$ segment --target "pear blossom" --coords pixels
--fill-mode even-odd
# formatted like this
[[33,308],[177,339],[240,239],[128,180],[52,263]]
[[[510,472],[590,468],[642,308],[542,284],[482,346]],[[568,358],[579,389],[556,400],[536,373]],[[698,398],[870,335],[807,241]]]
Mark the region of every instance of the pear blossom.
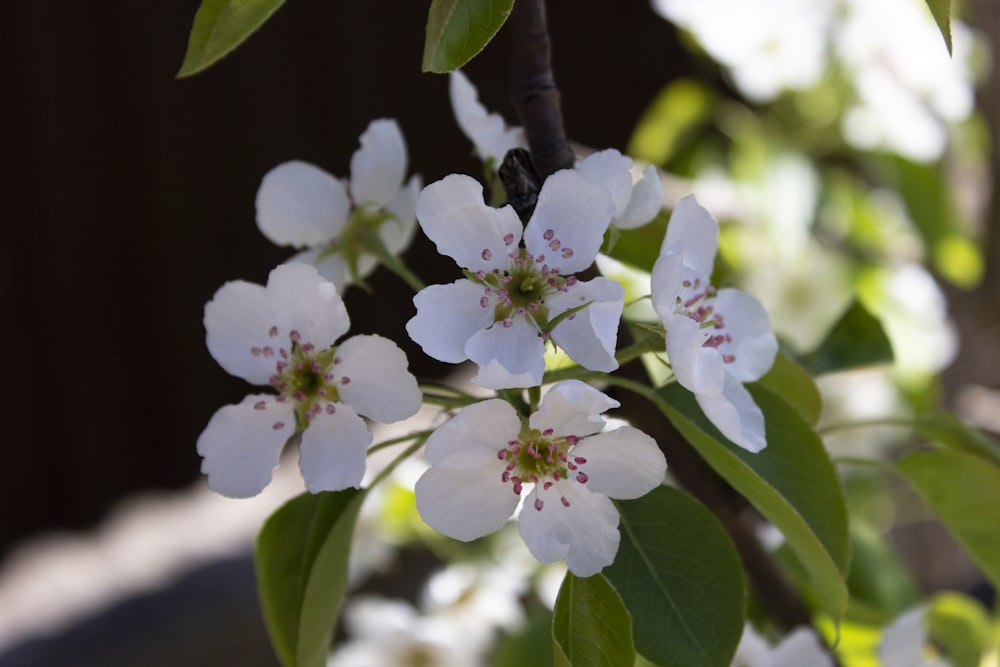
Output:
[[946,667],[949,663],[942,658],[930,643],[926,626],[926,617],[928,609],[927,605],[920,605],[902,614],[884,629],[876,650],[882,667]]
[[623,155],[615,149],[607,149],[592,153],[576,162],[575,169],[591,180],[607,188],[612,197],[615,207],[612,225],[620,229],[630,229],[639,227],[650,222],[662,208],[663,192],[663,184],[656,167],[650,164],[640,172],[635,166],[632,159]]
[[449,256],[465,270],[466,277],[447,285],[428,286],[413,298],[418,313],[406,324],[408,334],[430,357],[454,364],[470,359],[480,367],[472,382],[492,389],[540,386],[544,368],[545,342],[550,339],[580,365],[592,370],[610,372],[619,366],[614,357],[619,320],[624,306],[624,287],[602,276],[581,282],[574,274],[592,265],[614,210],[609,193],[572,170],[562,170],[546,179],[529,223],[524,227],[511,205],[497,209],[484,204],[482,186],[469,176],[453,174],[424,188],[417,200],[417,216],[422,229],[442,254]]
[[764,415],[742,383],[758,380],[771,368],[777,352],[777,339],[771,330],[767,312],[756,298],[741,290],[729,288],[717,290],[709,283],[718,244],[719,222],[690,195],[681,200],[673,211],[659,257],[654,266],[651,283],[652,304],[666,330],[666,352],[678,382],[693,393],[708,418],[730,441],[755,453],[766,446]]
[[807,628],[801,627],[788,634],[779,644],[772,646],[749,625],[747,625],[730,667],[834,667],[834,661],[829,653],[822,645],[814,632]]
[[642,496],[663,482],[666,462],[653,439],[630,425],[602,433],[605,423],[602,413],[620,403],[582,382],[573,380],[554,384],[545,395],[537,411],[524,421],[504,399],[490,399],[464,408],[431,435],[426,444],[426,457],[431,466],[414,485],[417,509],[426,523],[444,535],[468,542],[500,529],[524,499],[518,519],[519,533],[533,556],[544,564],[565,558],[568,569],[582,578],[593,575],[613,562],[619,543],[619,514],[609,498],[633,499]]
[[489,169],[495,171],[500,165],[508,151],[515,148],[527,148],[527,143],[523,128],[516,126],[508,126],[500,114],[489,112],[479,101],[476,89],[466,76],[458,69],[450,74],[449,87],[450,101],[455,118],[461,130],[474,144],[476,153]]
[[267,486],[285,443],[295,434],[301,435],[299,464],[307,489],[312,492],[358,487],[364,474],[366,450],[374,437],[359,414],[387,423],[413,416],[421,406],[422,396],[414,377],[408,372],[406,356],[392,341],[376,335],[357,335],[333,345],[350,328],[346,309],[333,284],[321,277],[315,267],[296,262],[279,266],[270,272],[266,287],[242,281],[226,282],[205,307],[206,342],[210,353],[226,371],[253,384],[268,385],[277,393],[248,395],[242,402],[218,409],[197,441],[197,451],[203,458],[202,469],[212,490],[229,497],[251,497]]
[[256,196],[256,216],[259,229],[273,243],[303,249],[289,260],[315,265],[322,276],[336,285],[341,290],[353,281],[359,281],[373,271],[378,262],[380,253],[398,254],[408,246],[416,229],[415,204],[421,185],[420,176],[414,176],[404,184],[407,161],[406,144],[395,120],[380,119],[371,122],[360,138],[360,147],[352,156],[350,165],[351,175],[347,185],[318,167],[302,161],[289,161],[277,166],[265,175]]

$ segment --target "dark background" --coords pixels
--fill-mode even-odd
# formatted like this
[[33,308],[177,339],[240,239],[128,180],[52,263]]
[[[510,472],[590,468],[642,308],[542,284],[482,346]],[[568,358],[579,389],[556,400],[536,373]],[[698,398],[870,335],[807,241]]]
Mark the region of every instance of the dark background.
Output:
[[[305,159],[345,178],[360,134],[374,117],[397,117],[408,143],[411,168],[429,183],[450,172],[481,173],[452,118],[445,77],[419,72],[428,2],[335,2],[328,0],[290,0],[257,34],[223,61],[191,79],[175,80],[198,2],[117,1],[8,2],[0,4],[0,129],[0,219],[4,232],[0,250],[0,367],[5,375],[0,402],[4,472],[0,490],[0,557],[18,540],[47,528],[91,526],[120,497],[138,489],[187,486],[200,475],[194,441],[217,407],[240,400],[249,388],[220,369],[206,352],[201,318],[203,305],[226,280],[265,281],[269,270],[293,251],[273,246],[255,229],[253,202],[261,176],[288,158]],[[646,1],[554,0],[549,9],[556,67],[570,138],[593,147],[623,147],[636,120],[665,81],[688,62],[669,24],[654,14]],[[379,332],[400,341],[413,310],[408,289],[390,273],[375,275],[375,299],[355,289],[346,296],[354,332]],[[503,32],[467,69],[488,107],[515,121],[506,90],[506,43]],[[429,243],[419,238],[409,257],[427,284],[454,279],[458,273],[448,260],[430,264]],[[439,370],[411,344],[411,367],[422,376]]]

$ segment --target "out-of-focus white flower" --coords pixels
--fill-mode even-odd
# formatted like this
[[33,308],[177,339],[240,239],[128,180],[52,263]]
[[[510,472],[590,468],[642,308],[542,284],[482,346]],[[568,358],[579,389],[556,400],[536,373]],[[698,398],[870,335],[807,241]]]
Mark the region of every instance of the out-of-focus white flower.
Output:
[[527,148],[523,127],[508,125],[498,113],[491,113],[479,102],[478,93],[466,76],[459,69],[450,73],[449,90],[453,113],[461,130],[474,144],[476,153],[482,161],[495,171],[500,165],[507,152],[513,148]]
[[756,381],[771,368],[777,352],[777,340],[771,330],[767,313],[756,298],[740,290],[729,288],[716,291],[710,282],[718,241],[719,223],[691,195],[681,200],[674,209],[652,277],[652,302],[666,330],[666,351],[678,383],[693,392],[704,413],[722,433],[740,447],[756,453],[766,446],[764,416],[742,383]]
[[947,143],[946,123],[961,121],[973,111],[974,103],[971,61],[972,41],[968,28],[959,21],[952,21],[953,54],[949,55],[939,30],[923,0],[841,0],[845,6],[843,21],[832,37],[837,58],[853,78],[857,95],[856,103],[845,113],[842,131],[849,142],[861,149],[885,148],[917,161],[931,161],[941,156]]
[[737,87],[747,96],[758,101],[771,101],[785,89],[798,90],[807,88],[818,82],[825,69],[826,32],[833,12],[834,0],[767,0],[763,2],[748,3],[741,0],[653,0],[653,8],[666,18],[692,33],[710,55],[728,68]]
[[328,667],[398,667],[408,666],[433,667],[475,667],[486,664],[482,656],[488,647],[474,637],[463,632],[463,628],[451,619],[432,615],[422,615],[408,603],[369,596],[355,598],[345,606],[344,619],[351,639],[335,649],[328,662]]
[[408,334],[430,357],[454,364],[470,359],[480,367],[472,382],[491,389],[539,386],[544,370],[545,342],[550,338],[577,362],[590,370],[611,371],[619,366],[614,357],[619,321],[623,307],[624,289],[618,284],[601,276],[582,283],[573,275],[592,265],[614,211],[608,191],[572,170],[563,170],[546,178],[530,221],[525,228],[511,206],[496,209],[483,203],[482,186],[471,177],[453,174],[425,188],[418,197],[417,214],[421,227],[441,253],[454,259],[468,277],[450,284],[429,286],[413,297],[418,313],[406,324]]
[[901,615],[884,629],[877,651],[882,667],[945,667],[949,664],[928,649],[928,639],[924,621],[927,610],[926,606],[919,606]]
[[798,628],[785,637],[779,644],[773,647],[749,625],[747,625],[732,663],[732,667],[834,667],[834,662],[829,653],[823,648],[815,634],[807,628]]
[[399,254],[409,245],[416,227],[415,204],[421,185],[420,176],[414,176],[404,184],[407,161],[406,144],[395,120],[381,119],[372,121],[360,138],[361,147],[352,155],[350,180],[348,186],[316,166],[300,161],[290,161],[273,168],[263,179],[256,197],[257,224],[262,233],[274,243],[304,249],[289,260],[315,265],[323,277],[333,282],[341,292],[345,286],[370,274],[378,264],[380,253]]
[[394,422],[414,415],[421,405],[422,395],[413,376],[407,370],[407,358],[394,342],[376,335],[356,335],[335,346],[335,342],[350,328],[348,315],[334,285],[320,276],[314,266],[290,262],[271,271],[266,287],[242,281],[225,283],[206,306],[204,318],[208,351],[226,371],[253,384],[271,386],[278,394],[250,394],[240,403],[219,408],[196,442],[210,489],[229,497],[255,496],[269,483],[283,446],[293,434],[301,433],[300,469],[309,492],[358,487],[364,474],[366,451],[373,437],[359,413],[382,422]]
[[468,542],[498,530],[514,512],[525,489],[531,486],[518,519],[520,533],[532,555],[545,564],[565,558],[569,570],[582,578],[593,575],[612,563],[621,539],[617,529],[620,516],[609,498],[637,499],[663,482],[666,464],[654,440],[630,426],[603,433],[602,413],[619,403],[580,381],[565,381],[550,387],[539,407],[524,423],[508,402],[494,398],[465,408],[428,438],[425,454],[432,467],[415,484],[417,509],[429,526],[452,538]]
[[596,183],[605,187],[611,195],[615,208],[612,224],[621,229],[637,228],[650,222],[662,208],[663,185],[655,165],[650,165],[640,172],[636,169],[632,160],[615,149],[606,149],[595,152],[576,162],[575,169]]

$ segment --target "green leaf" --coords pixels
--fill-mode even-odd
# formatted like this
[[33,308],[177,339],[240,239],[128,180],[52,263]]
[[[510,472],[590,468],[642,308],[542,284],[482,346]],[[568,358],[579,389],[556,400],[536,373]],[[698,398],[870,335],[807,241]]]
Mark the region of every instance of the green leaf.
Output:
[[619,595],[603,576],[598,574],[584,579],[567,572],[556,601],[552,627],[553,648],[555,653],[555,664],[560,667],[615,667],[621,665],[632,665],[635,659],[630,617]]
[[486,46],[507,20],[512,9],[514,0],[433,0],[428,14],[422,68],[424,72],[446,73],[455,70],[468,62]]
[[808,573],[819,602],[835,621],[842,617],[846,609],[848,594],[844,578],[848,569],[850,546],[844,493],[838,476],[820,439],[793,407],[764,387],[749,385],[748,389],[765,416],[767,447],[756,455],[733,444],[718,431],[704,415],[692,394],[676,383],[656,391],[663,401],[660,407],[675,426],[710,465],[784,534],[788,543]]
[[825,339],[814,352],[804,356],[801,360],[803,367],[813,376],[831,372],[878,364],[891,362],[893,358],[891,344],[881,324],[863,305],[855,301],[834,326]]
[[920,592],[908,569],[886,542],[870,524],[853,515],[850,530],[852,541],[852,555],[850,569],[847,581],[851,597],[847,618],[875,625],[883,625],[921,601]]
[[935,443],[944,447],[980,456],[1000,467],[1000,445],[982,432],[951,413],[939,413],[918,418],[914,424],[915,430],[923,436]]
[[177,76],[184,77],[194,74],[210,66],[233,50],[268,20],[285,0],[203,0],[195,16],[185,57]]
[[492,667],[523,667],[527,665],[534,667],[553,667],[552,644],[552,614],[547,608],[533,613],[523,625],[510,634],[501,637],[492,662]]
[[996,650],[996,645],[992,638],[992,629],[989,615],[977,601],[957,593],[943,593],[934,597],[927,612],[925,622],[929,636],[937,646],[941,647],[948,659],[948,664],[954,667],[980,667],[987,664],[986,656]]
[[632,629],[636,650],[659,667],[689,667],[693,665],[728,665],[744,630],[745,584],[738,554],[718,520],[698,502],[677,489],[661,486],[642,498],[617,502],[621,517],[621,543],[614,563],[603,572],[620,595],[632,617]]
[[950,24],[950,10],[951,0],[926,0],[927,5],[934,19],[937,24],[946,44],[949,54],[952,54],[952,42]]
[[354,488],[343,491],[315,494],[305,493],[287,502],[266,521],[257,539],[255,555],[259,597],[271,640],[283,667],[325,667],[333,630],[346,590],[348,561],[352,533],[365,493]]
[[662,166],[678,153],[678,149],[692,140],[696,128],[707,120],[715,101],[715,92],[697,80],[681,79],[672,82],[663,89],[644,112],[629,141],[626,153],[634,158]]
[[666,228],[672,212],[661,210],[651,222],[638,228],[621,230],[614,228],[617,237],[608,254],[615,259],[637,269],[650,273],[659,256],[661,245],[666,233]]
[[1000,535],[997,519],[1000,502],[1000,468],[985,462],[981,457],[951,450],[919,452],[906,456],[897,463],[897,468],[912,486],[924,497],[943,523],[995,586],[1000,587]]
[[771,369],[758,383],[780,396],[794,408],[812,427],[817,424],[822,413],[822,399],[817,386],[808,372],[784,353],[779,352]]

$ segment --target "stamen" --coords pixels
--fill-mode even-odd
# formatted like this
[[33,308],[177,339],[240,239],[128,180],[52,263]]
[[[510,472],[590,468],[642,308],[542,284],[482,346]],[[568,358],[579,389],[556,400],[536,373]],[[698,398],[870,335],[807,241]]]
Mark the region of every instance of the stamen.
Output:
[[537,511],[541,511],[543,507],[544,503],[543,502],[540,498],[536,498],[534,502],[534,507]]
[[492,258],[492,253],[488,248],[484,248],[482,251],[481,256],[483,260],[488,261]]
[[272,427],[274,431],[275,430],[279,430],[283,428],[284,427],[284,423],[279,421],[274,423]]
[[576,475],[576,480],[581,483],[584,484],[588,481],[589,478],[586,473],[585,473],[581,471]]
[[560,500],[561,500],[562,505],[565,507],[570,507],[570,502],[564,497],[566,496],[561,496]]
[[554,230],[550,229],[547,229],[543,234],[543,238],[547,241],[552,240],[554,237]]
[[505,245],[509,246],[513,243],[514,239],[514,234],[512,233],[508,233],[504,236],[503,240]]
[[251,348],[250,352],[252,356],[257,357],[261,355],[262,351],[260,347],[255,347]]
[[296,330],[292,330],[289,335],[289,338],[294,342],[299,342],[301,338],[300,333]]
[[570,248],[563,248],[561,254],[563,258],[567,258],[567,259],[572,257],[574,253],[572,249]]
[[272,326],[269,330],[269,335],[270,337],[274,337],[278,335],[278,330],[277,326]]
[[266,407],[266,402],[262,400],[257,402],[254,405],[254,409],[257,410],[264,410]]

